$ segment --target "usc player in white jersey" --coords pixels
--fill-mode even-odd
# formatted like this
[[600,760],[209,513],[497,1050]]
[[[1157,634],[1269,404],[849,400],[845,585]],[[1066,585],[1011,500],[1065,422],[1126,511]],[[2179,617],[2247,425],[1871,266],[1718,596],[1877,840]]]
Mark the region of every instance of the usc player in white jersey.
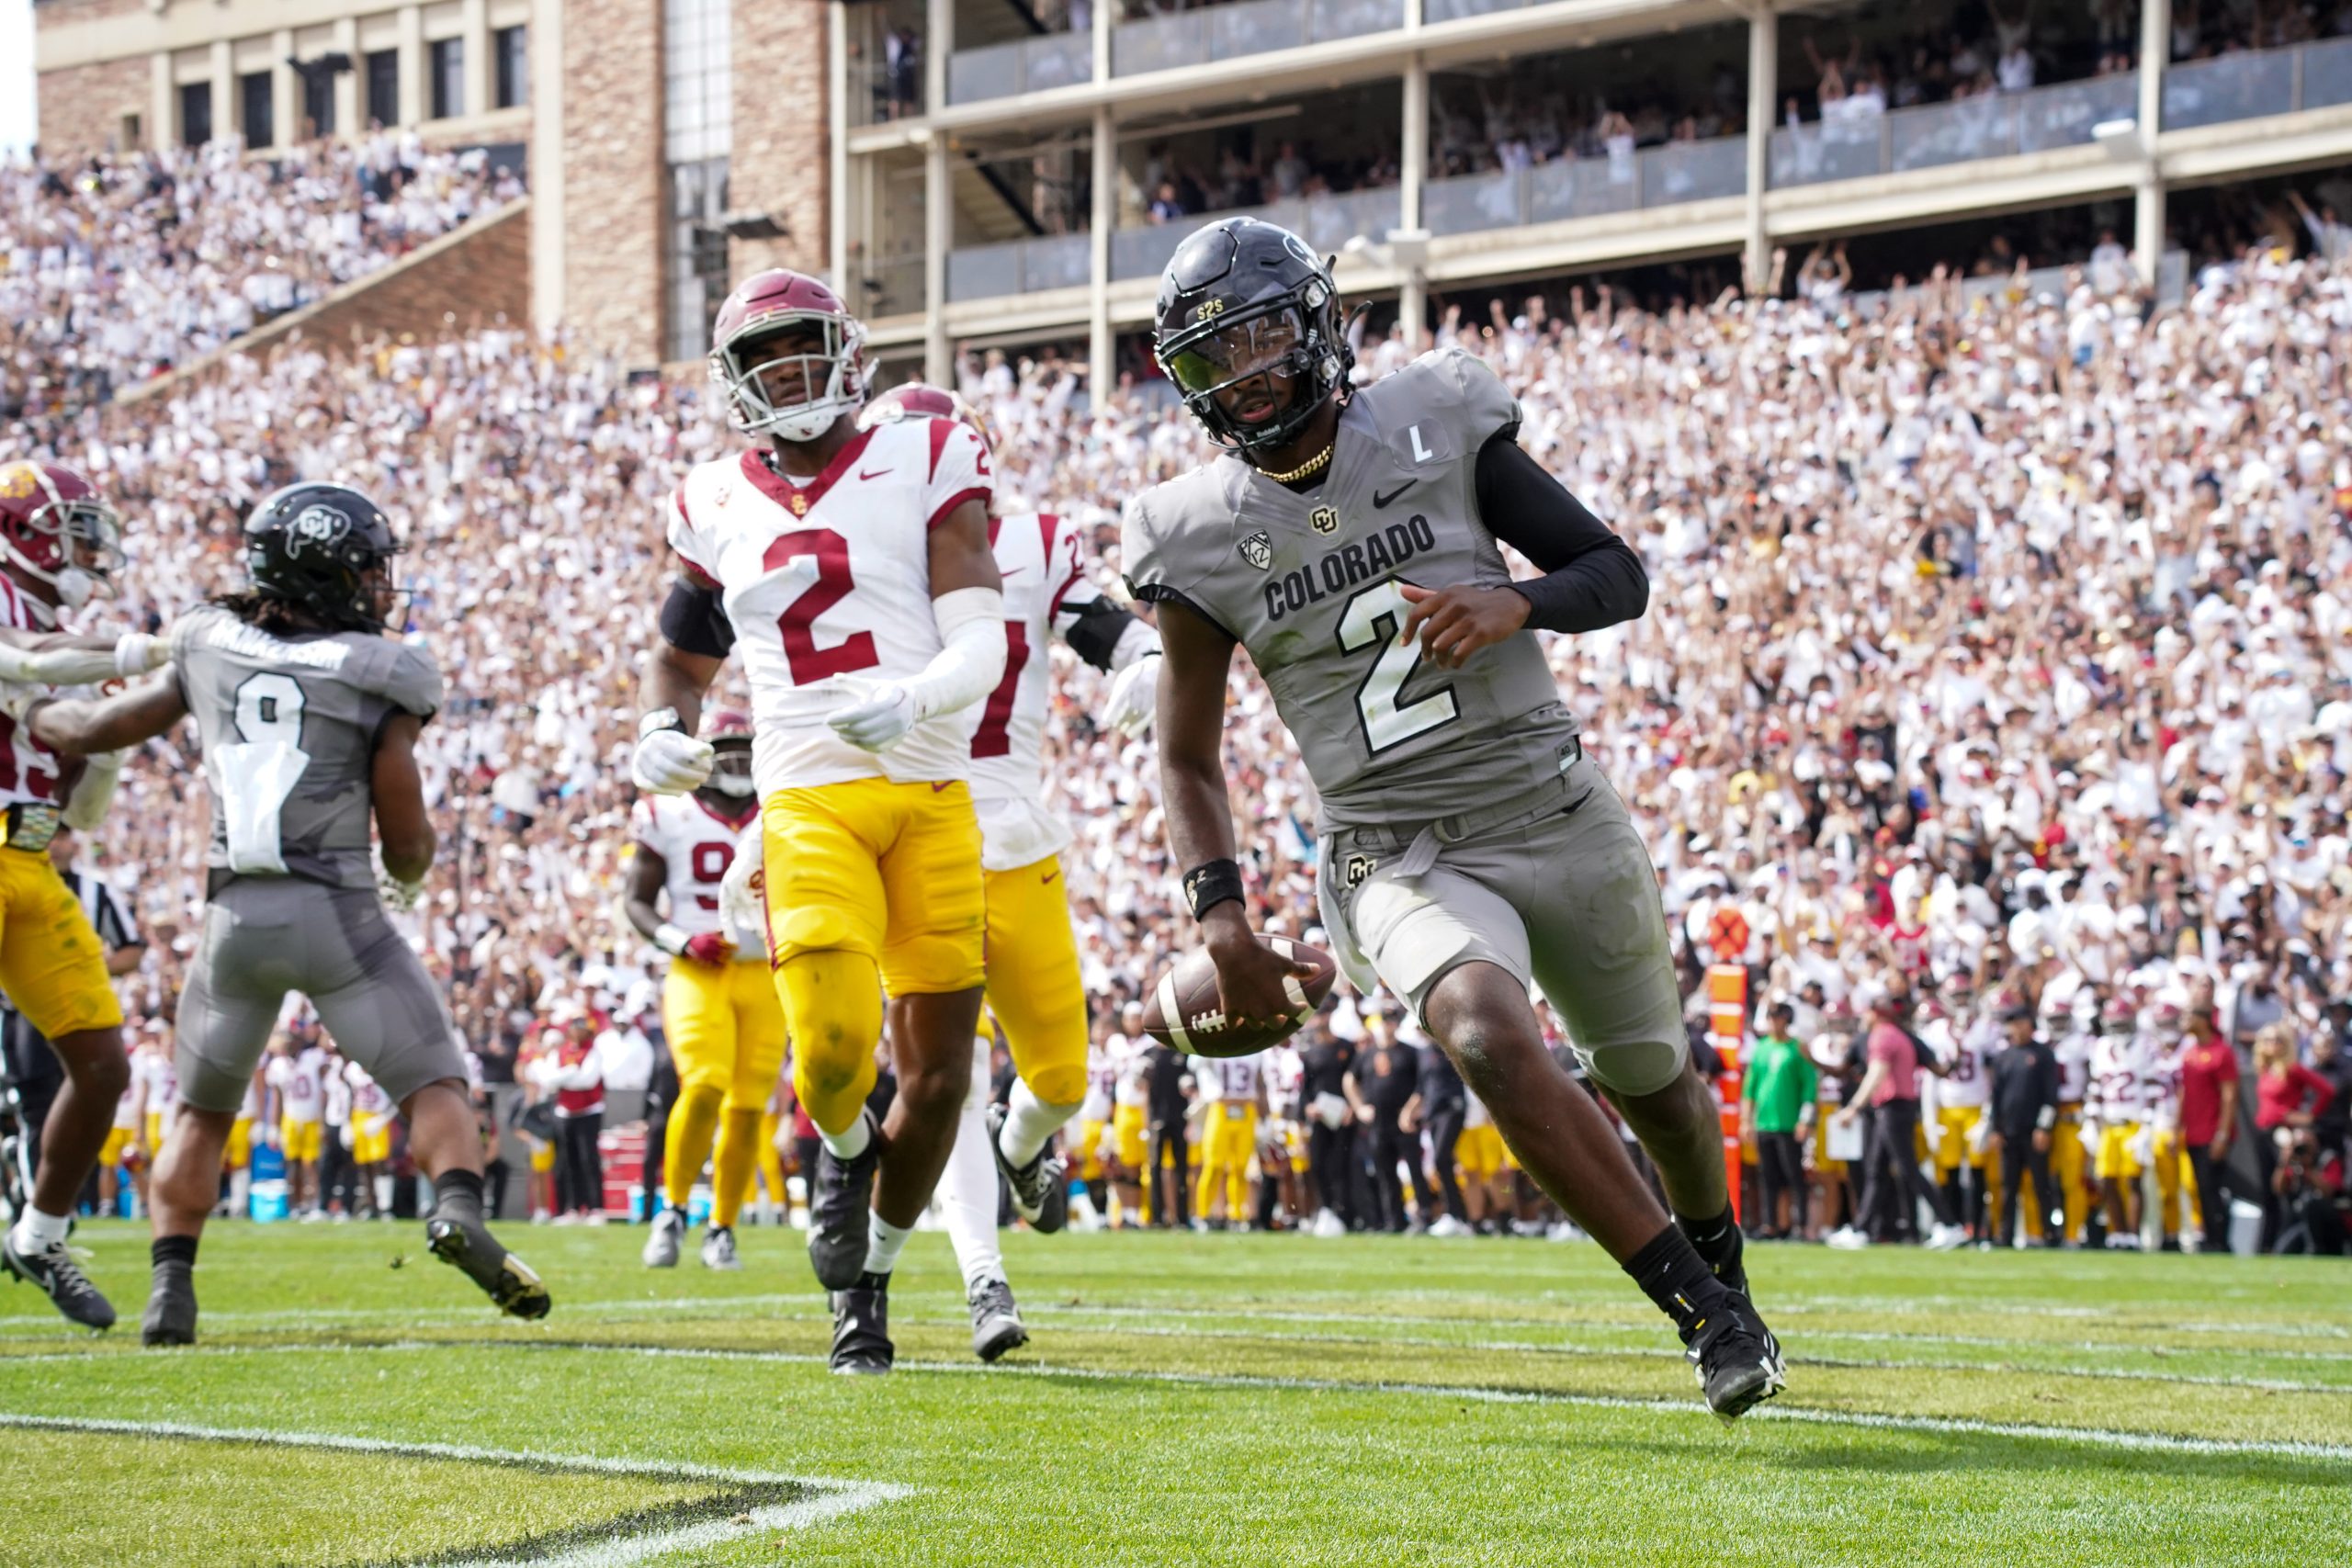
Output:
[[1222,1228],[1248,1230],[1251,1218],[1247,1168],[1256,1151],[1258,1122],[1264,1097],[1262,1068],[1264,1053],[1240,1057],[1195,1059],[1193,1068],[1201,1095],[1207,1107],[1194,1201],[1194,1228],[1209,1229],[1209,1213],[1221,1186],[1225,1199]]
[[[768,945],[794,1053],[794,1089],[824,1143],[810,1192],[809,1255],[836,1314],[831,1366],[842,1372],[887,1372],[895,1356],[886,1322],[888,1279],[945,1164],[968,1083],[981,999],[986,909],[979,829],[968,788],[971,735],[1006,668],[1002,582],[987,536],[989,460],[977,434],[950,420],[855,427],[865,393],[864,329],[822,282],[777,268],[747,279],[719,309],[710,365],[733,427],[763,446],[694,468],[667,510],[666,535],[685,572],[662,609],[662,636],[645,673],[634,778],[640,788],[673,795],[699,788],[713,768],[713,747],[694,734],[705,693],[739,640],[752,696]],[[905,1004],[891,1041],[898,1089],[886,1124],[867,1111],[886,991]]]
[[734,709],[711,714],[703,736],[714,748],[714,770],[704,784],[688,795],[645,795],[631,808],[632,855],[623,909],[633,927],[673,957],[662,992],[663,1027],[679,1081],[678,1099],[668,1118],[663,1160],[665,1202],[641,1253],[646,1267],[674,1267],[680,1257],[693,1185],[717,1146],[713,1207],[700,1255],[706,1268],[738,1269],[734,1227],[758,1166],[761,1119],[781,1073],[787,1032],[761,929],[723,908],[720,891],[743,840],[754,857],[760,847],[752,834],[759,813],[752,766],[753,726],[751,716]]
[[[970,742],[971,790],[981,829],[987,906],[986,1005],[1002,1031],[1018,1078],[1006,1107],[989,1107],[984,1092],[970,1097],[940,1190],[967,1285],[977,1355],[989,1361],[1026,1339],[994,1239],[999,1169],[1021,1217],[1043,1233],[1059,1232],[1068,1222],[1064,1166],[1046,1152],[1054,1134],[1078,1115],[1087,1095],[1088,1011],[1058,856],[1072,836],[1066,823],[1044,807],[1044,738],[1050,697],[1049,639],[1057,635],[1083,660],[1113,676],[1105,720],[1112,728],[1136,734],[1149,725],[1159,652],[1157,633],[1100,593],[1089,577],[1081,526],[1053,513],[1014,511],[989,516],[987,532],[1003,583],[1007,654],[1004,674],[985,703]],[[956,393],[911,382],[878,395],[858,416],[862,429],[940,420],[965,426],[987,446],[989,434],[974,411]]]

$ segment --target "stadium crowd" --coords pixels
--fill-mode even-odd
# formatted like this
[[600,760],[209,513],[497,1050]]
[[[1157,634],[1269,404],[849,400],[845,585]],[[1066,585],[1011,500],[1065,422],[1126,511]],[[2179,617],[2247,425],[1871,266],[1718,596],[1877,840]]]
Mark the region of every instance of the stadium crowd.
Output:
[[[1951,1063],[2013,1014],[2081,1068],[2034,1134],[2088,1134],[2024,1227],[2049,1239],[2223,1238],[2226,1205],[2252,1204],[2266,1241],[2325,1246],[2339,1238],[2352,1021],[2352,269],[2265,250],[2203,270],[2174,310],[2071,282],[2065,297],[1972,293],[1941,275],[1863,313],[1846,301],[1725,297],[1654,313],[1621,309],[1608,289],[1476,321],[1448,311],[1437,336],[1487,358],[1522,399],[1522,442],[1644,557],[1653,589],[1642,620],[1550,648],[1561,683],[1653,850],[1706,1061],[1711,965],[1737,975],[1750,1024],[1802,1058],[1748,1113],[1752,1228],[1863,1243],[1921,1235],[1939,1245],[2007,1229],[1979,1211],[2007,1151],[1988,1148]],[[660,1087],[656,957],[618,916],[637,670],[668,574],[658,516],[684,466],[729,446],[702,383],[637,380],[559,342],[495,332],[333,360],[300,344],[266,362],[235,360],[155,406],[28,409],[0,454],[52,453],[89,471],[130,519],[121,593],[107,614],[154,625],[231,581],[243,512],[296,477],[365,487],[408,527],[409,623],[450,677],[449,703],[421,749],[447,851],[414,931],[490,1085],[524,1084],[518,1102]],[[1268,1145],[1266,1219],[1562,1232],[1526,1184],[1484,1168],[1458,1182],[1453,1139],[1477,1113],[1385,998],[1336,1004],[1268,1074],[1272,1112],[1296,1130],[1296,1160]],[[1059,651],[1046,787],[1079,835],[1066,860],[1085,980],[1107,1056],[1143,987],[1190,938],[1162,837],[1152,747],[1098,727],[1099,678]],[[1107,582],[1117,579],[1116,508],[1206,456],[1199,431],[1147,382],[1089,395],[1079,366],[989,355],[960,372],[997,440],[1001,496],[1091,520]],[[85,862],[125,893],[148,947],[124,985],[137,1030],[161,1041],[196,934],[205,822],[185,733],[141,756]],[[1314,941],[1314,800],[1264,691],[1244,670],[1230,711],[1227,755],[1258,922]],[[1125,1219],[1140,1209],[1131,1133],[1208,1089],[1178,1066],[1110,1075],[1072,1160]],[[1360,378],[1395,370],[1410,354],[1397,334],[1361,345]],[[577,1173],[546,1210],[598,1211],[597,1178]],[[2219,1120],[2219,1039],[2243,1129]],[[561,1128],[525,1127],[552,1160]]]
[[249,161],[236,138],[125,158],[52,165],[0,161],[0,416],[12,419],[31,409],[102,401],[116,389],[196,358],[274,317],[304,306],[522,193],[520,179],[480,150],[458,152],[426,149],[414,132],[380,131],[356,144],[321,142]]

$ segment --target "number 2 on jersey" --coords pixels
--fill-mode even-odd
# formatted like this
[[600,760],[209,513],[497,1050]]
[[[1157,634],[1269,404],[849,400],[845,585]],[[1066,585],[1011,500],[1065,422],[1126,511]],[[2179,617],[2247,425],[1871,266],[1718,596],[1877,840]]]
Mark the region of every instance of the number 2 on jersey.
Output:
[[281,671],[267,671],[252,673],[233,693],[233,721],[239,742],[211,747],[205,760],[220,803],[230,869],[241,873],[286,874],[280,831],[282,807],[307,769],[311,757],[301,747],[305,694],[297,679]]
[[769,545],[763,558],[763,568],[773,572],[793,559],[805,557],[816,561],[816,580],[786,607],[777,623],[794,684],[800,685],[871,668],[880,663],[872,632],[858,630],[832,647],[820,649],[816,644],[812,623],[854,590],[847,539],[831,529],[809,528],[781,535]]
[[1398,694],[1422,661],[1418,643],[1404,646],[1396,639],[1409,609],[1393,578],[1360,590],[1345,606],[1338,628],[1340,651],[1351,654],[1377,646],[1374,665],[1358,688],[1357,705],[1368,750],[1374,756],[1458,717],[1458,705],[1451,686],[1442,687],[1413,702],[1399,704]]

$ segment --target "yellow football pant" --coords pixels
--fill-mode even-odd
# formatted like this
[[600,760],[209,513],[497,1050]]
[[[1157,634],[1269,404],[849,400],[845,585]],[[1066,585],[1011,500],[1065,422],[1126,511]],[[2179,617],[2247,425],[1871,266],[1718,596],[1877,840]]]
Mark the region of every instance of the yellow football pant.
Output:
[[1037,1100],[1052,1106],[1069,1106],[1085,1098],[1088,1032],[1085,998],[1058,857],[1049,857],[1026,866],[986,874],[986,1004],[1002,1030],[1016,1072]]
[[1194,1195],[1194,1214],[1204,1217],[1212,1206],[1212,1198],[1220,1179],[1225,1185],[1227,1199],[1226,1217],[1229,1224],[1239,1224],[1250,1216],[1247,1168],[1256,1146],[1257,1111],[1253,1105],[1221,1101],[1209,1107],[1202,1145],[1200,1170]]
[[[680,1095],[665,1133],[664,1190],[670,1207],[684,1209],[706,1160],[711,1156],[722,1111],[730,1122],[741,1113],[756,1119],[773,1093],[786,1050],[785,1013],[772,977],[755,963],[732,961],[713,965],[678,957],[665,980],[662,998],[665,1030],[680,1081]],[[714,1182],[714,1224],[731,1226],[744,1187],[736,1186],[736,1206],[726,1203],[723,1152],[719,1181]],[[752,1156],[747,1151],[743,1171],[747,1181]]]
[[0,846],[0,990],[34,1030],[50,1039],[121,1024],[123,1016],[105,964],[103,949],[85,912],[45,853]]

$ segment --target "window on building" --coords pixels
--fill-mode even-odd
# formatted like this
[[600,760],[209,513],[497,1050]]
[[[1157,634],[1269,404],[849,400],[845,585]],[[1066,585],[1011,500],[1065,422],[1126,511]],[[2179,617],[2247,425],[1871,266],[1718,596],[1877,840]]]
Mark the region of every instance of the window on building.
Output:
[[463,42],[461,39],[434,40],[429,45],[429,62],[431,118],[435,119],[454,118],[464,115]]
[[301,134],[309,140],[329,136],[334,133],[334,75],[315,63],[300,72],[304,125]]
[[670,168],[672,220],[667,268],[670,317],[666,359],[695,359],[707,352],[718,310],[729,290],[729,243],[722,220],[727,208],[728,160],[723,157],[673,164]]
[[726,156],[731,152],[731,78],[729,0],[665,0],[664,70],[666,162],[677,164]]
[[386,128],[401,124],[398,50],[368,51],[365,59],[367,115],[371,122]]
[[178,88],[178,103],[181,141],[184,145],[196,146],[208,142],[212,138],[212,110],[210,84],[207,82],[181,84]]
[[275,145],[273,88],[272,73],[266,71],[241,74],[239,81],[242,126],[247,146],[254,148],[269,147]]
[[521,107],[528,103],[526,31],[525,25],[498,28],[492,36],[495,66],[495,107],[502,109]]
[[121,116],[118,150],[123,152],[138,151],[144,147],[141,114],[128,111]]

